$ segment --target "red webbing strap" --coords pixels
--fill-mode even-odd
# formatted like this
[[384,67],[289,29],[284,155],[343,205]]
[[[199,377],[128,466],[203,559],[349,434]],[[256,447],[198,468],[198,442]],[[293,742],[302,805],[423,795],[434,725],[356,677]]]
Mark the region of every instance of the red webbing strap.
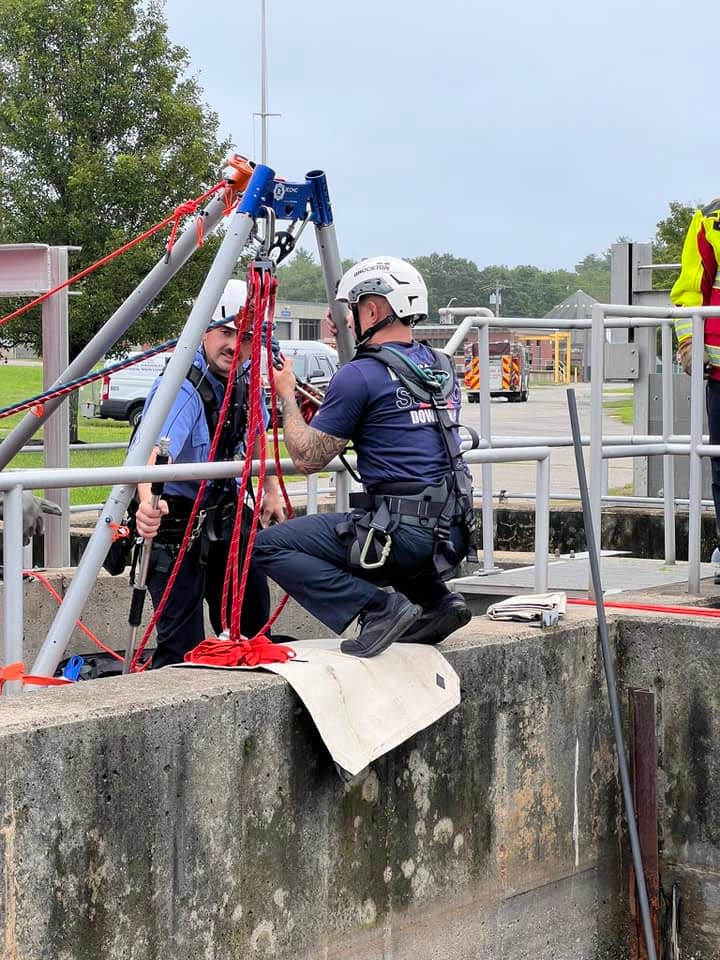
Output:
[[64,678],[48,677],[33,675],[26,675],[24,672],[24,664],[21,662],[16,662],[0,669],[0,693],[1,695],[6,682],[20,681],[25,685],[48,686],[65,686],[75,682]]
[[283,663],[296,658],[296,652],[293,648],[279,644],[275,644],[262,634],[259,634],[251,640],[232,641],[209,638],[202,642],[184,656],[184,661],[193,664],[219,666],[255,666],[271,663]]

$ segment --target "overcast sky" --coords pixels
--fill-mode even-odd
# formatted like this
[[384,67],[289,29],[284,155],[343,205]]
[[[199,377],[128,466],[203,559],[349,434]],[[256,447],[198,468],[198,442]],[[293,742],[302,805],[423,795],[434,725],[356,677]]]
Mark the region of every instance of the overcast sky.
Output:
[[[285,178],[300,181],[311,168],[327,173],[341,255],[354,258],[376,254],[412,257],[441,251],[472,259],[479,265],[530,263],[546,269],[570,268],[588,253],[603,253],[621,234],[639,242],[651,240],[671,201],[707,201],[720,194],[720,129],[718,125],[720,0],[542,0],[360,0],[267,0],[269,109],[283,115],[269,120],[268,165]],[[165,0],[171,41],[186,47],[208,104],[220,115],[221,135],[231,137],[239,152],[260,160],[260,126],[251,114],[260,110],[260,0]]]

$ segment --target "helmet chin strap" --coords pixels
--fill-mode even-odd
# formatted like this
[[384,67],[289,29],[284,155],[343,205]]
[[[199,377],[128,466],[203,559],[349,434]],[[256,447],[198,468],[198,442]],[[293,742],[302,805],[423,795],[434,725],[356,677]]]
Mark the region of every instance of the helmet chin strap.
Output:
[[370,326],[363,334],[361,331],[358,313],[354,304],[352,310],[354,321],[356,340],[356,345],[361,346],[374,336],[377,332],[393,323],[397,319],[393,313],[389,314],[383,319]]

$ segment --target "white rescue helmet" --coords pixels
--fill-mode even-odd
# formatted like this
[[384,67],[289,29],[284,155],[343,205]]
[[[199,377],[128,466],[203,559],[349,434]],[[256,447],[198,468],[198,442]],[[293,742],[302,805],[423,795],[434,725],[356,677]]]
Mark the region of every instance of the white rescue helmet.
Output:
[[371,294],[382,296],[387,300],[395,316],[404,321],[413,323],[426,318],[428,314],[428,299],[427,288],[421,275],[412,264],[399,258],[389,257],[374,257],[361,260],[347,271],[340,280],[335,300],[347,303],[351,306],[358,303],[361,297]]
[[239,313],[245,304],[247,295],[247,285],[245,281],[238,279],[231,279],[227,282],[222,296],[212,316],[213,322],[225,319],[229,321],[224,325],[236,329],[234,318],[237,313]]

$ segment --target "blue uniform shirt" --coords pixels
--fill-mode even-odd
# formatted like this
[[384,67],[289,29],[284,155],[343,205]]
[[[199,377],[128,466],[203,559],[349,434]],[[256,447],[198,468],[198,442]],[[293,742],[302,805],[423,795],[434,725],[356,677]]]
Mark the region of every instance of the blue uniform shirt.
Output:
[[[170,457],[173,463],[190,463],[207,462],[212,439],[210,435],[203,403],[200,394],[189,380],[185,379],[176,397],[158,437],[170,437]],[[193,362],[205,375],[207,381],[213,388],[219,409],[223,401],[226,387],[209,369],[203,352],[199,348]],[[198,481],[167,481],[164,486],[165,493],[172,496],[183,496],[194,500],[199,486]],[[159,376],[149,391],[142,414],[148,409],[161,381]],[[265,429],[269,422],[269,418],[261,385],[259,386],[261,409]],[[236,452],[239,457],[244,456],[246,437],[239,437]],[[249,361],[242,366],[243,374],[249,369]]]
[[[357,454],[358,470],[365,486],[394,481],[437,483],[449,472],[450,464],[436,414],[430,405],[421,403],[413,397],[391,369],[377,359],[361,358],[345,364],[334,375],[323,403],[311,424],[313,428],[331,435],[352,440]],[[404,353],[419,366],[431,366],[434,359],[432,352],[422,344],[414,341],[410,344],[394,342],[387,344]],[[452,418],[457,422],[460,408],[460,389],[457,383],[448,401]]]

